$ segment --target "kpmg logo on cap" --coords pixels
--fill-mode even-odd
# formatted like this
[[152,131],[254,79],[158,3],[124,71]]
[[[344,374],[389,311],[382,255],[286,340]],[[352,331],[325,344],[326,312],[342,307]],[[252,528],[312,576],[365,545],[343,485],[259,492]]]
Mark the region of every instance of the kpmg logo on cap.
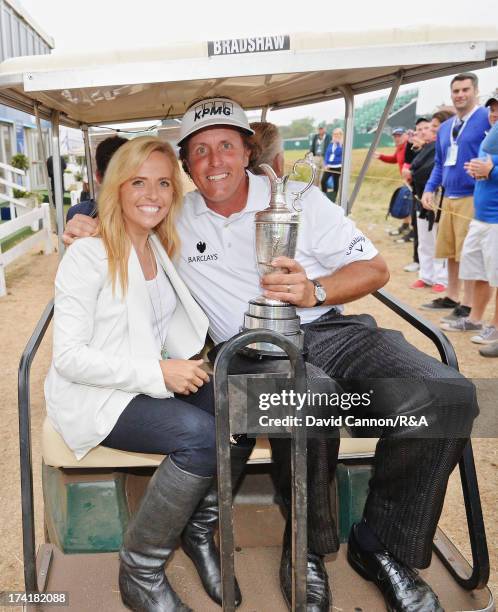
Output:
[[216,100],[212,101],[206,101],[194,107],[194,123],[207,117],[218,115],[228,117],[232,116],[234,112],[234,107],[232,102],[221,100]]

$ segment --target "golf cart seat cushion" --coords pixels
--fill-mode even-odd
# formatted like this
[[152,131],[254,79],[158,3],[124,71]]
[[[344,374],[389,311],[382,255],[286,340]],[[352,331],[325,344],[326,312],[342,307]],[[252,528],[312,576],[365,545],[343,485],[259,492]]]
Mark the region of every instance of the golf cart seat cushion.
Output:
[[45,417],[42,430],[42,452],[44,464],[55,467],[78,468],[117,467],[137,467],[158,466],[162,459],[163,455],[147,454],[124,451],[113,449],[99,445],[91,450],[79,462],[72,451],[67,445],[61,435],[55,430],[47,417]]
[[[158,466],[162,459],[163,455],[139,453],[117,450],[102,446],[95,447],[82,459],[78,461],[59,433],[54,430],[48,418],[45,418],[42,431],[42,451],[44,463],[48,466],[70,468],[127,467],[139,467]],[[340,458],[364,457],[373,456],[377,439],[366,438],[341,438]],[[258,438],[256,444],[249,461],[258,462],[270,461],[271,453],[268,438]]]
[[[86,456],[78,461],[59,433],[55,430],[46,416],[43,423],[42,434],[42,456],[45,464],[54,467],[74,468],[123,467],[153,467],[159,465],[163,458],[163,455],[132,452],[113,449],[99,445],[88,452]],[[266,438],[259,438],[250,458],[253,461],[262,461],[269,460],[271,456],[269,443]]]

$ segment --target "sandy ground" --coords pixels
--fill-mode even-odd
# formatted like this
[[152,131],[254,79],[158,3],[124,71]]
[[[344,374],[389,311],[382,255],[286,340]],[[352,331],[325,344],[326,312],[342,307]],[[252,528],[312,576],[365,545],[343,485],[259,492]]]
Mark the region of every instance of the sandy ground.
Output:
[[[3,484],[0,489],[0,520],[2,536],[0,559],[0,590],[22,589],[23,580],[23,565],[22,561],[17,408],[17,372],[20,355],[45,306],[52,297],[54,276],[57,265],[57,255],[46,256],[34,252],[18,260],[7,269],[8,296],[0,298],[0,362],[3,368],[0,383],[0,396],[2,400],[2,416],[0,426],[2,477]],[[496,593],[497,529],[494,513],[497,503],[496,439],[476,439],[473,443],[475,452],[492,566],[492,588]],[[396,244],[388,237],[383,224],[362,227],[372,237],[389,263],[392,277],[387,289],[405,302],[415,307],[435,296],[427,290],[415,291],[408,289],[408,285],[416,276],[402,271],[402,266],[410,261],[410,246]],[[41,497],[40,455],[40,428],[43,416],[42,384],[50,359],[50,333],[40,348],[32,370],[32,426],[37,538],[39,544],[43,538],[43,523]],[[441,524],[456,544],[469,556],[464,510],[458,475],[454,474],[451,479]],[[456,348],[462,372],[470,377],[493,378],[498,371],[498,359],[483,359],[465,335],[461,334],[451,338]],[[377,318],[380,324],[404,330],[407,337],[421,349],[434,354],[431,344],[416,331],[408,329],[398,317],[390,312],[371,296],[348,308],[349,312],[369,312]],[[437,322],[440,315],[428,315],[433,322]]]

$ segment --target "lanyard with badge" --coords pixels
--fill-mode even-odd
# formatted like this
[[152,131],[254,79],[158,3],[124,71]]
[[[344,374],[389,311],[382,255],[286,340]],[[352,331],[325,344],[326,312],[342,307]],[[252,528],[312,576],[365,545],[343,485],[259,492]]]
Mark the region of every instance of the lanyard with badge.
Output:
[[[447,151],[446,159],[444,165],[447,166],[455,166],[457,161],[458,151],[458,145],[457,140],[459,139],[465,128],[469,119],[475,111],[477,107],[475,107],[471,113],[464,119],[460,119],[457,117],[454,118],[451,129],[450,134],[450,146]],[[457,125],[457,120],[459,122]]]
[[460,135],[463,131],[467,122],[461,119],[459,124],[456,123],[458,119],[456,117],[453,121],[452,126],[450,133],[450,147],[448,148],[445,162],[444,166],[455,166],[457,161],[458,151],[458,147],[457,140]]

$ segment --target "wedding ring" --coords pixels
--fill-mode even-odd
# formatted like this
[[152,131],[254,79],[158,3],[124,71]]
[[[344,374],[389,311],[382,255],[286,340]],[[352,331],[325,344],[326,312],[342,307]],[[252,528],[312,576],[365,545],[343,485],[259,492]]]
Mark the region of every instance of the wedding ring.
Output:
[[287,285],[287,292],[290,293],[291,293],[291,285]]

